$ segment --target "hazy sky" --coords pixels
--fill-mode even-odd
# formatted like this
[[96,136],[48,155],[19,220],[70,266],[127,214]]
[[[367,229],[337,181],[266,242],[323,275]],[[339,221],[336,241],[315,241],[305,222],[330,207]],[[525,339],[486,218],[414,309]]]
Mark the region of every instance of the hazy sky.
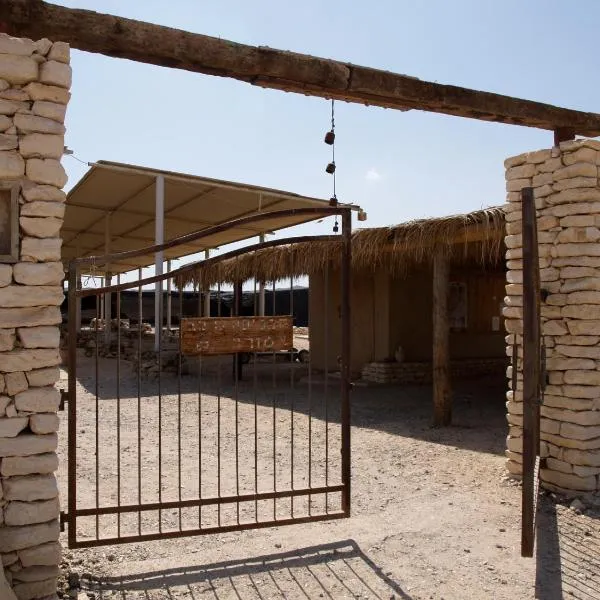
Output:
[[[560,1],[556,0],[444,0],[412,1],[304,0],[297,2],[266,0],[89,0],[56,2],[63,5],[111,13],[247,43],[313,54],[403,73],[424,79],[528,98],[582,110],[600,111],[597,34],[600,6],[597,0]],[[331,196],[331,177],[323,171],[331,152],[321,139],[329,127],[330,105],[328,101],[253,87],[244,83],[73,51],[73,97],[67,114],[67,143],[83,161],[112,160],[273,187],[323,198]],[[337,157],[338,199],[359,204],[368,212],[368,226],[394,224],[408,219],[463,212],[504,202],[503,160],[511,155],[552,145],[551,132],[412,111],[406,113],[337,102]],[[87,167],[65,156],[71,187],[83,175]]]

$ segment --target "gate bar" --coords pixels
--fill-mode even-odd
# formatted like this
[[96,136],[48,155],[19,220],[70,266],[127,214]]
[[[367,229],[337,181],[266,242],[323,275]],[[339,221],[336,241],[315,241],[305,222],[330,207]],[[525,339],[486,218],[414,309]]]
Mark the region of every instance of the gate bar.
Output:
[[539,310],[540,292],[536,213],[532,187],[522,188],[523,274],[523,436],[523,475],[522,498],[522,530],[521,553],[523,557],[532,557],[535,539],[535,528],[537,461],[539,454],[539,402],[540,380],[540,317]]

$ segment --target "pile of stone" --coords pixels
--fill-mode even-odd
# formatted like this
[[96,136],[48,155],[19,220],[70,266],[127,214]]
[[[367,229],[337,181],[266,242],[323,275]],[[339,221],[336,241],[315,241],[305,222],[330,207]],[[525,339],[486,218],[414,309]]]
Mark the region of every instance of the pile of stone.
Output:
[[[431,362],[401,362],[383,361],[368,363],[364,366],[361,373],[361,379],[368,382],[384,384],[389,383],[418,384],[428,384],[432,382],[433,372]],[[471,379],[502,372],[506,367],[507,360],[503,358],[479,358],[477,359],[467,359],[451,361],[450,368],[451,377],[455,379]]]
[[54,474],[58,464],[56,452],[60,394],[54,384],[58,380],[60,306],[63,299],[60,231],[65,211],[65,194],[61,189],[68,179],[60,162],[64,147],[64,122],[71,81],[68,45],[44,40],[36,42],[0,34],[0,182],[18,192],[20,237],[17,261],[0,262],[0,554],[7,580],[19,600],[50,597],[55,593],[60,560],[58,491]]
[[[507,198],[506,213],[507,279],[505,309],[508,356],[512,355],[512,344],[516,342],[522,357],[522,233],[520,192],[523,187],[533,186],[537,216],[541,286],[548,294],[541,306],[542,331],[547,352],[547,367],[549,382],[541,412],[541,453],[545,460],[540,474],[545,486],[556,491],[581,492],[600,489],[600,190],[599,182],[600,141],[579,140],[561,143],[559,147],[522,155],[506,160]],[[521,358],[519,358],[517,390],[508,392],[508,470],[518,476],[522,471],[523,419]],[[512,377],[512,368],[508,370],[509,382]]]

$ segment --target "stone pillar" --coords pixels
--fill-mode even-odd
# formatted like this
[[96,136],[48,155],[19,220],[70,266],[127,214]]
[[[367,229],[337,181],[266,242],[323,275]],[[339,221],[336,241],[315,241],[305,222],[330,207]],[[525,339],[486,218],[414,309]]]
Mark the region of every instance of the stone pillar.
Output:
[[17,257],[0,263],[0,552],[6,578],[19,600],[55,597],[58,566],[60,562],[58,489],[54,473],[58,465],[56,451],[60,395],[54,384],[59,376],[59,343],[60,305],[63,299],[60,231],[65,210],[65,195],[61,188],[66,184],[67,176],[60,162],[64,148],[64,122],[71,81],[70,53],[67,43],[12,38],[0,33],[0,183],[18,187],[20,240]]
[[[598,175],[600,160],[600,142],[589,140],[562,142],[559,147],[516,156],[505,161],[507,185],[506,223],[507,279],[505,306],[507,351],[510,357],[515,336],[519,348],[519,364],[522,357],[522,250],[520,189],[532,185],[536,202],[541,280],[541,287],[548,295],[541,305],[542,333],[547,350],[547,369],[549,381],[541,411],[541,452],[544,459],[540,473],[543,485],[551,490],[582,494],[600,489],[600,189]],[[509,391],[507,404],[509,428],[507,444],[508,470],[515,475],[521,475],[522,451],[522,373],[518,364],[518,392]],[[511,380],[512,366],[508,374]]]

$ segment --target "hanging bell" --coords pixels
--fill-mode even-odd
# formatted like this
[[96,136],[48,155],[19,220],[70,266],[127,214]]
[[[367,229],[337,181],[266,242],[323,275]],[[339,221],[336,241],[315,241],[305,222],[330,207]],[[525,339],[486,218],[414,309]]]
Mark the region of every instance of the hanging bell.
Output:
[[333,227],[333,233],[338,233],[339,229],[337,218],[336,220]]
[[335,162],[330,162],[325,169],[327,173],[332,174],[335,172],[336,168]]
[[360,209],[358,213],[358,221],[363,222],[367,220],[367,214],[364,210]]
[[324,141],[327,145],[333,145],[335,141],[335,134],[333,130],[330,130],[325,134]]
[[337,197],[335,195],[331,197],[329,201],[329,206],[332,207],[337,207],[338,203]]

